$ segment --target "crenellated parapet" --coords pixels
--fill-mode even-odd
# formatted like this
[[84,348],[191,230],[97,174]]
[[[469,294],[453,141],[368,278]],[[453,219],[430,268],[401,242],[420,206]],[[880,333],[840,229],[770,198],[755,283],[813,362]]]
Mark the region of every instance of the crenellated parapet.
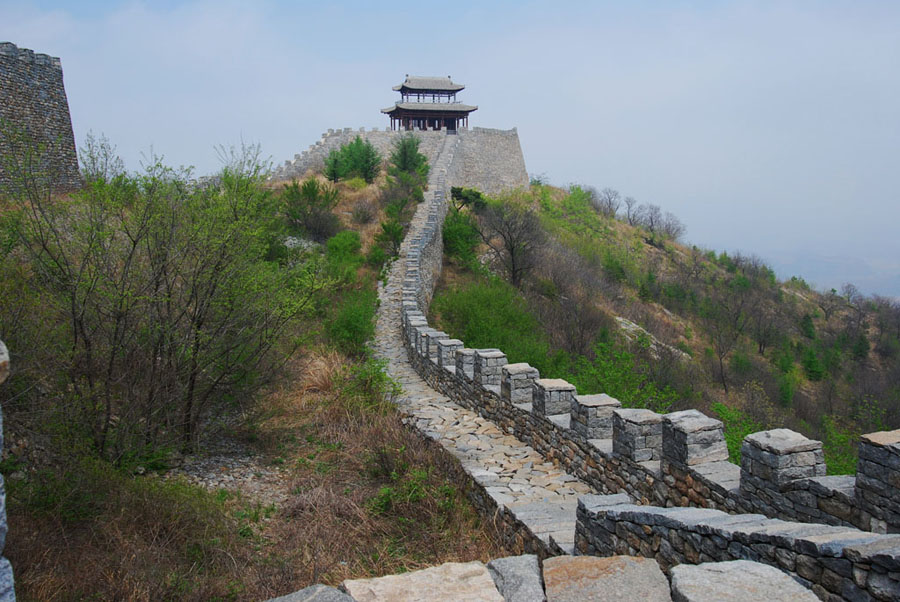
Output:
[[[472,410],[500,426],[602,493],[626,493],[643,504],[711,508],[733,513],[760,513],[772,518],[851,527],[878,532],[900,532],[900,503],[895,501],[900,483],[900,432],[866,435],[860,445],[860,470],[857,476],[827,476],[821,443],[784,428],[748,435],[743,444],[742,466],[729,463],[722,422],[694,410],[660,414],[644,409],[628,409],[608,395],[578,396],[575,386],[561,379],[546,379],[528,364],[510,364],[501,349],[473,349],[429,325],[426,314],[441,267],[441,228],[446,209],[446,189],[436,190],[423,227],[411,235],[403,262],[401,326],[409,360],[426,382],[458,404]],[[442,170],[452,173],[462,144],[460,140]]]

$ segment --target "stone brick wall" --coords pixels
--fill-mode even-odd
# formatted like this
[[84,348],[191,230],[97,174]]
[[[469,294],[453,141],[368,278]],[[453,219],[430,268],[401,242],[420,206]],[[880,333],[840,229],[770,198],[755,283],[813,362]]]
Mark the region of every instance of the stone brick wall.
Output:
[[[528,177],[516,129],[502,130],[476,127],[472,129],[460,129],[457,134],[448,134],[445,130],[437,131],[429,130],[412,132],[420,139],[420,152],[427,156],[432,169],[447,138],[456,140],[455,157],[447,166],[447,186],[459,186],[478,189],[490,195],[496,195],[509,190],[528,186]],[[396,140],[409,132],[361,128],[357,130],[345,128],[336,130],[330,129],[313,145],[276,169],[272,179],[276,181],[304,178],[308,173],[323,169],[325,159],[331,151],[354,140],[357,135],[368,141],[387,159]]]
[[655,558],[664,570],[674,565],[736,560],[750,560],[768,564],[788,573],[812,590],[821,600],[898,600],[900,596],[900,538],[856,530],[851,528],[777,520],[758,514],[731,515],[711,509],[647,507],[630,504],[620,496],[584,496],[578,500],[575,546],[578,553],[589,555],[629,554]]
[[[58,191],[70,190],[81,186],[74,137],[64,85],[60,59],[26,49],[21,49],[9,42],[2,42],[0,46],[0,156],[20,155],[21,151],[16,140],[4,134],[7,128],[23,133],[34,143],[44,146],[43,164],[39,167],[46,177],[46,182]],[[15,176],[0,161],[0,190],[14,184]]]
[[[860,475],[826,477],[820,443],[783,428],[749,435],[744,442],[742,467],[728,462],[722,423],[694,410],[661,415],[645,410],[620,409],[612,398],[601,402],[576,395],[573,385],[557,379],[544,379],[528,364],[509,365],[501,349],[474,350],[429,326],[426,316],[434,285],[440,273],[441,226],[447,207],[443,193],[436,193],[428,210],[426,225],[415,233],[403,265],[401,329],[410,362],[426,382],[461,406],[473,410],[515,436],[597,490],[609,494],[624,492],[643,504],[711,508],[733,513],[758,512],[773,518],[853,527],[879,532],[900,532],[900,508],[892,498],[900,484],[900,431],[867,435],[862,442]],[[441,155],[440,175],[453,172],[465,151],[462,139]],[[585,414],[602,407],[606,408],[594,420],[596,431],[587,428]],[[611,421],[611,437],[591,438],[590,432],[608,432]]]
[[[12,568],[8,560],[2,554],[8,529],[7,524],[5,501],[5,491],[3,477],[0,474],[0,601],[15,600]],[[6,379],[9,373],[10,363],[8,350],[0,340],[0,387]],[[3,429],[2,414],[0,414],[0,450],[3,445]]]

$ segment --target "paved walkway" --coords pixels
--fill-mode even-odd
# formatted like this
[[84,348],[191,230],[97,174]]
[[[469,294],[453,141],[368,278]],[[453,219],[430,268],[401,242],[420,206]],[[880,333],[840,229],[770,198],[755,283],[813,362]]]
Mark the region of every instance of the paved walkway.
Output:
[[456,404],[430,387],[409,364],[400,331],[400,301],[407,242],[424,226],[434,190],[445,185],[444,178],[453,156],[456,140],[455,136],[449,136],[431,172],[426,200],[418,208],[399,258],[390,270],[386,284],[379,291],[381,304],[378,312],[374,348],[377,355],[388,361],[387,372],[403,386],[403,394],[395,401],[400,410],[407,415],[407,421],[427,436],[437,441],[450,453],[458,458],[464,468],[499,504],[507,507],[538,536],[546,542],[551,534],[559,546],[571,553],[574,544],[575,512],[578,496],[595,492],[590,487],[543,458],[538,452],[518,439],[501,431],[494,423]]

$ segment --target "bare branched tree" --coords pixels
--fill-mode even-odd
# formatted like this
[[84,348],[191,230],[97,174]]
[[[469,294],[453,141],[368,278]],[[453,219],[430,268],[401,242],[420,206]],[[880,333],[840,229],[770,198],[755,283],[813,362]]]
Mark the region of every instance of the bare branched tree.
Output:
[[532,209],[508,199],[489,205],[479,218],[479,229],[481,237],[507,272],[510,281],[517,289],[521,287],[525,278],[537,265],[538,251],[544,239],[544,231],[537,216]]

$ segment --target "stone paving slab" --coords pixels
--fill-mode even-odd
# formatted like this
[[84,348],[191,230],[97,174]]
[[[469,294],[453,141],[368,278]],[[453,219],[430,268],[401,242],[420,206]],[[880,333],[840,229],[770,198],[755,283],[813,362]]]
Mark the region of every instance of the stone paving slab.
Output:
[[503,598],[498,591],[491,575],[486,566],[479,561],[464,563],[446,563],[442,565],[412,572],[376,578],[343,581],[342,588],[357,602],[431,602],[437,600],[457,600],[471,602],[503,602]]

